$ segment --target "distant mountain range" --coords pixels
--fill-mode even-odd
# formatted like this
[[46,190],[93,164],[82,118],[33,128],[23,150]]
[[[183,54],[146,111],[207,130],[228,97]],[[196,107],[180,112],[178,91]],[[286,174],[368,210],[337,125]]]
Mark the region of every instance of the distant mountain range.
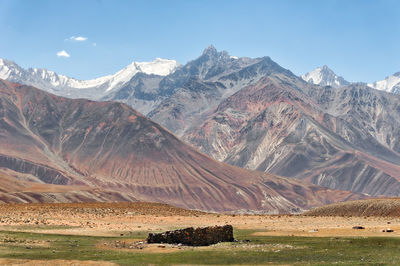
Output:
[[[342,77],[335,74],[328,66],[324,65],[325,66],[319,67],[312,71],[301,76],[302,79],[310,83],[323,86],[331,86],[337,88],[345,86],[352,84],[347,81]],[[393,93],[400,94],[400,71],[390,76],[387,77],[383,80],[374,82],[366,85],[372,88],[379,90]]]
[[270,212],[268,213],[294,212],[335,201],[363,198],[363,196],[345,191],[336,191],[297,181],[259,172],[250,171],[218,162],[196,151],[156,124],[124,104],[116,102],[97,102],[80,99],[69,99],[53,95],[29,86],[21,85],[0,80],[0,202],[58,202],[81,201],[144,201],[163,202],[186,208],[215,211]]
[[371,84],[367,84],[371,87],[375,89],[390,92],[400,94],[400,72],[397,72],[391,76],[386,77],[384,80],[375,82]]
[[[212,45],[206,49],[200,57],[183,66],[173,60],[157,58],[151,62],[134,62],[114,74],[90,80],[79,80],[62,75],[46,69],[34,68],[24,69],[11,61],[0,59],[0,78],[9,81],[34,86],[57,95],[72,98],[85,98],[98,101],[112,100],[126,103],[140,112],[161,123],[165,122],[166,127],[180,136],[192,125],[182,123],[186,116],[196,120],[205,112],[215,106],[221,101],[247,85],[253,84],[268,73],[268,64],[277,64],[267,57],[253,59],[230,56],[226,51],[218,52]],[[301,76],[301,78],[310,83],[323,86],[331,86],[337,88],[351,84],[342,77],[337,75],[325,65]],[[400,93],[400,71],[384,80],[368,84],[372,88],[389,92]],[[181,106],[180,101],[196,101],[196,106]],[[181,116],[179,121],[173,116]],[[213,91],[209,93],[204,90]]]
[[[94,100],[101,100],[109,94],[124,87],[130,82],[132,78],[140,75],[152,78],[159,79],[172,73],[180,66],[176,61],[172,60],[158,58],[151,62],[134,62],[114,74],[91,80],[79,80],[61,75],[49,70],[44,69],[32,68],[25,70],[13,62],[4,59],[0,59],[0,78],[8,81],[20,83],[37,87],[60,96],[72,98],[86,98]],[[145,106],[147,101],[143,100]],[[145,111],[145,108],[140,111]]]
[[268,57],[252,58],[230,56],[226,51],[219,52],[211,45],[197,58],[182,66],[172,60],[158,59],[150,63],[133,63],[129,71],[125,69],[107,78],[95,79],[105,81],[98,86],[88,88],[68,87],[44,85],[31,83],[33,79],[19,73],[25,73],[13,63],[7,62],[0,66],[0,77],[16,82],[33,85],[56,94],[76,98],[82,97],[100,101],[116,101],[128,104],[197,149],[222,162],[241,167],[285,176],[333,189],[345,190],[377,196],[400,196],[400,95],[397,95],[400,75],[396,74],[374,84],[352,83],[337,75],[325,65],[300,77],[280,66]]

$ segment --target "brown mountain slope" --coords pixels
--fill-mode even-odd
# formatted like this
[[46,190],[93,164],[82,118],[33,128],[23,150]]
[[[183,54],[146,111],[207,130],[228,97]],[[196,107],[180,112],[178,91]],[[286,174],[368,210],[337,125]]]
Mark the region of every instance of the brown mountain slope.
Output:
[[305,213],[305,215],[314,216],[344,216],[348,217],[355,216],[364,216],[393,217],[400,217],[400,198],[388,198],[386,199],[373,199],[352,201],[341,203],[330,204],[330,205],[319,207]]
[[191,130],[184,139],[212,157],[230,164],[310,181],[315,184],[335,189],[343,189],[376,196],[381,195],[396,196],[400,195],[400,156],[398,151],[400,120],[400,112],[398,108],[400,97],[391,96],[371,89],[362,85],[354,85],[340,89],[325,88],[304,83],[298,77],[279,74],[270,75],[254,85],[248,86],[222,102],[203,124]]
[[[0,81],[0,166],[20,182],[21,178],[28,176],[36,183],[69,186],[68,192],[92,194],[92,200],[99,201],[116,200],[134,200],[163,202],[186,208],[220,211],[234,211],[291,212],[331,202],[357,198],[362,196],[342,191],[335,191],[267,174],[249,171],[217,162],[197,152],[157,125],[124,104],[112,102],[104,102],[100,103],[86,100],[74,100],[58,97],[31,87]],[[35,189],[35,193],[52,191],[50,186]],[[61,201],[73,201],[65,197]],[[20,201],[25,197],[19,196]]]
[[134,197],[124,197],[119,193],[114,191],[100,190],[91,188],[87,186],[65,185],[57,185],[44,183],[39,178],[34,175],[13,171],[3,167],[0,171],[0,202],[5,203],[16,203],[51,202],[88,202],[97,201],[101,202],[106,201],[134,201]]

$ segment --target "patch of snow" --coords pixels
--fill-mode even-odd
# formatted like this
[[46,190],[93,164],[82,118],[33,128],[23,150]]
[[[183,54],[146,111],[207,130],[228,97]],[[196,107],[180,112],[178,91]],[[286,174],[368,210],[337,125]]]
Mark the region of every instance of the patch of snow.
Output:
[[316,69],[312,71],[301,76],[302,79],[310,83],[317,84],[317,85],[326,86],[339,87],[349,85],[350,83],[334,73],[334,72],[325,65],[324,66],[316,68]]
[[400,73],[398,72],[391,76],[387,77],[384,80],[378,81],[367,85],[375,89],[384,91],[389,92],[400,93]]

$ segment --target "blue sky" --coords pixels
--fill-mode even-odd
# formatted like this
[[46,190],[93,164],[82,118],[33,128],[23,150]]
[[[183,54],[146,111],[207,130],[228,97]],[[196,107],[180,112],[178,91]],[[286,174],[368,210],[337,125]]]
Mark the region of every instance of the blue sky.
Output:
[[[231,55],[253,57],[268,56],[281,65],[299,75],[325,64],[348,80],[369,82],[379,80],[400,70],[400,0],[289,0],[263,1],[207,0],[172,0],[148,1],[87,0],[83,1],[39,0],[0,0],[0,57],[12,60],[24,67],[43,67],[65,75],[81,79],[89,79],[113,73],[134,61],[150,61],[157,57],[173,59],[183,63],[198,57],[207,46],[212,44],[219,50],[227,50]],[[71,57],[58,57],[57,53],[65,50]],[[80,41],[69,39],[73,36],[88,38]]]

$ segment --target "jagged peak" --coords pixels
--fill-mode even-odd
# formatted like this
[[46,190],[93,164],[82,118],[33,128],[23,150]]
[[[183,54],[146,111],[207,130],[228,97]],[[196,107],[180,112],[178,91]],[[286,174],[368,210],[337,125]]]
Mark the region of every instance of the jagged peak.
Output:
[[311,72],[318,71],[328,73],[335,75],[337,74],[330,68],[326,65],[322,65],[324,66],[318,67],[313,71]]
[[[224,50],[220,51],[218,51],[212,44],[205,49],[200,57],[201,58],[205,56],[209,57],[210,58],[216,59],[217,58],[221,58],[225,60],[231,59],[232,61],[232,58],[228,52]],[[237,59],[239,59],[238,57]]]
[[1,58],[0,59],[0,65],[16,66],[19,67],[14,61],[9,60]]
[[317,68],[312,71],[302,75],[301,78],[306,81],[311,83],[326,86],[340,87],[343,86],[351,84],[343,78],[344,77],[339,76],[332,70],[326,65]]
[[212,53],[213,54],[218,53],[217,49],[213,46],[215,45],[210,44],[212,45],[209,45],[205,50],[204,48],[203,54],[208,54]]

